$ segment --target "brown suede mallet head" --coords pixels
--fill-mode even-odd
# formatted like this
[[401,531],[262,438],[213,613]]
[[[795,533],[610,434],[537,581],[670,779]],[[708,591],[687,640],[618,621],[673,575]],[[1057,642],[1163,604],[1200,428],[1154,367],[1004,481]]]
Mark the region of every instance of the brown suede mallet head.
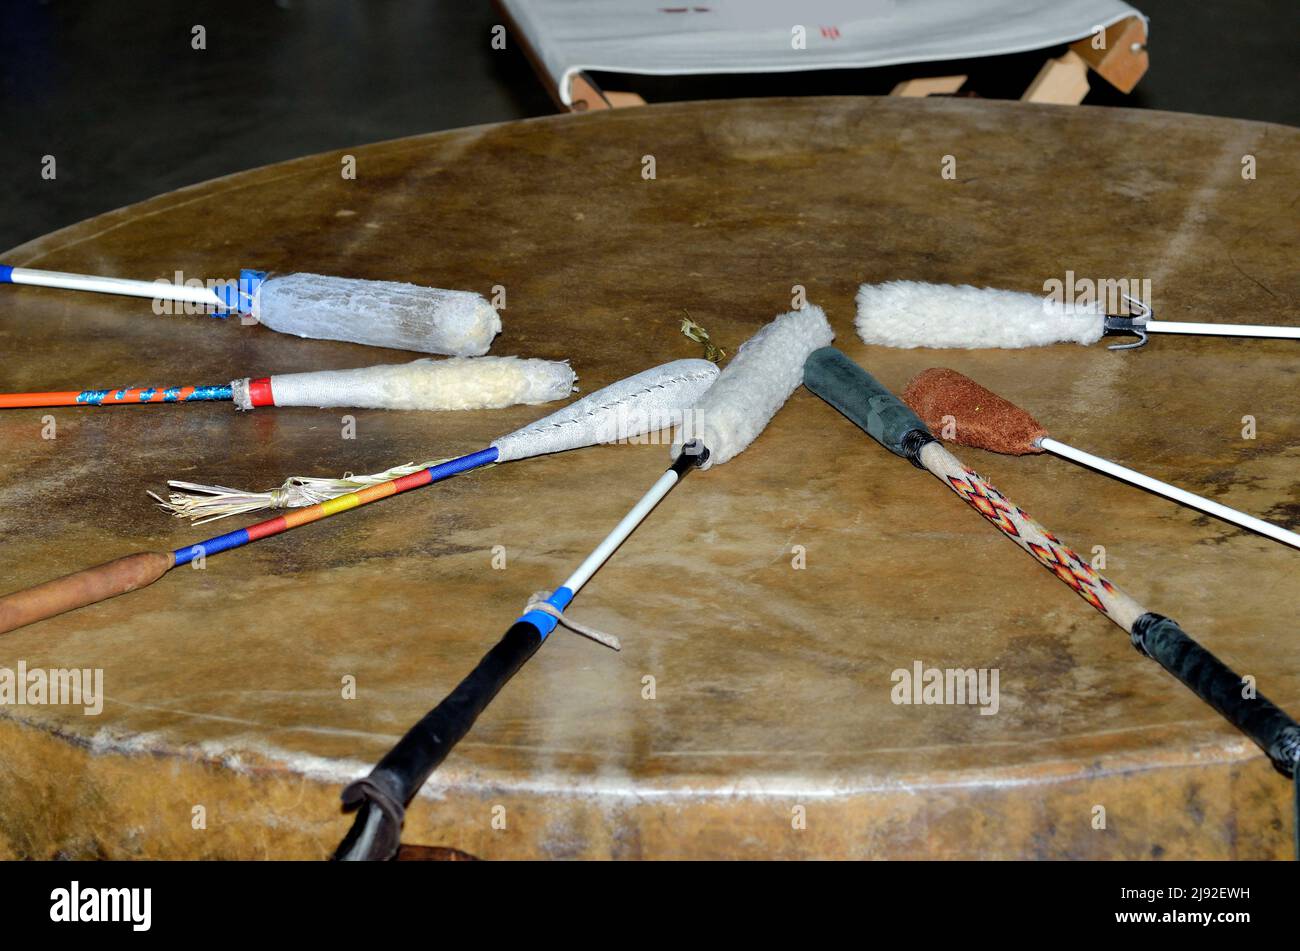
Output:
[[[902,395],[903,400],[937,436],[964,445],[1004,454],[1021,455],[1042,452],[1033,442],[1048,432],[1028,413],[957,371],[945,368],[930,368],[911,379]],[[945,428],[944,417],[953,417]]]

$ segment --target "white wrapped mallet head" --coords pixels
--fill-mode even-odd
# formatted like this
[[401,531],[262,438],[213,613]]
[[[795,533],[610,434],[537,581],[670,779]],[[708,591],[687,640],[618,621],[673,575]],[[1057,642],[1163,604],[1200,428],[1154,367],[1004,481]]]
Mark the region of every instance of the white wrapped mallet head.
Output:
[[438,411],[505,408],[512,405],[546,403],[568,397],[575,388],[576,375],[566,361],[487,356],[438,359],[426,358],[407,363],[351,369],[273,375],[267,378],[232,381],[233,398],[237,408],[247,410],[260,406],[337,407]]
[[[687,412],[720,375],[717,366],[706,360],[685,358],[643,371],[594,392],[530,424],[497,439],[474,456],[476,467],[621,440],[678,426]],[[296,508],[315,504],[367,487],[449,462],[445,459],[397,466],[376,474],[338,478],[291,477],[275,490],[253,492],[217,485],[172,480],[167,485],[174,490],[166,501],[154,496],[164,509],[178,517],[195,520],[196,524],[273,508]]]
[[802,310],[792,311],[778,317],[765,326],[739,348],[716,382],[694,408],[674,439],[672,454],[678,456],[686,443],[698,439],[708,451],[708,457],[699,467],[705,468],[726,462],[745,450],[802,382],[804,362],[812,352],[830,344],[835,336],[822,309],[809,303]]
[[1218,323],[1195,323],[1154,320],[1150,306],[1125,294],[1114,302],[1114,310],[1129,313],[1107,313],[1111,302],[1100,298],[1066,303],[1055,296],[961,285],[948,285],[909,281],[895,281],[860,285],[856,326],[863,342],[897,348],[1021,348],[1066,342],[1092,344],[1109,334],[1136,336],[1138,342],[1112,345],[1114,351],[1144,346],[1150,333],[1261,337],[1300,339],[1300,327]]
[[253,298],[252,317],[272,330],[302,337],[336,340],[404,350],[460,356],[484,355],[502,326],[498,313],[480,293],[432,288],[406,283],[350,279],[306,273],[283,275],[271,275],[261,285]]

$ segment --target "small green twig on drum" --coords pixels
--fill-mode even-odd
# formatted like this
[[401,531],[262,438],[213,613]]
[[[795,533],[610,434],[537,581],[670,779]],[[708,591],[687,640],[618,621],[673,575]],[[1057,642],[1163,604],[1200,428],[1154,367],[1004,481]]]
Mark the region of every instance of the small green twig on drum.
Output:
[[714,363],[719,363],[726,357],[727,352],[713,343],[707,330],[692,319],[688,311],[682,309],[685,315],[682,319],[680,330],[683,335],[696,342],[703,344],[704,348],[704,358]]

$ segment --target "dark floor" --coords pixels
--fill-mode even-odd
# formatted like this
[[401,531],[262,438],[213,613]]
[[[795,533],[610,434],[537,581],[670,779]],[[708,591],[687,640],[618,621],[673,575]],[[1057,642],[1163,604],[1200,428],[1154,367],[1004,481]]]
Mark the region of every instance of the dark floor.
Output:
[[[6,198],[0,205],[0,248],[7,248],[91,215],[219,175],[311,153],[440,129],[552,113],[553,106],[517,47],[493,52],[489,31],[500,19],[486,0],[199,0],[190,3],[152,0],[5,0],[0,7],[0,165],[6,172]],[[1295,0],[1242,0],[1213,4],[1141,0],[1136,4],[1151,17],[1152,70],[1131,97],[1096,88],[1087,102],[1185,111],[1300,124],[1297,75],[1300,53]],[[749,79],[721,78],[621,81],[655,99],[745,95],[886,92],[897,76],[887,70]],[[1029,82],[1042,57],[1009,57],[977,65],[971,83],[983,95],[1011,95]],[[191,49],[191,28],[206,27],[207,49]],[[40,177],[44,155],[56,156],[57,179]]]

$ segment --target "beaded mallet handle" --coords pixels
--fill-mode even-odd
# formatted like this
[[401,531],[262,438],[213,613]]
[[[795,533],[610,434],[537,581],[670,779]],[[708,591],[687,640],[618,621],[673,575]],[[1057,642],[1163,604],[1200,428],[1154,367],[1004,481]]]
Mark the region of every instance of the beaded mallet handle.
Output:
[[834,347],[827,347],[812,353],[805,365],[805,385],[890,451],[931,472],[1001,532],[1059,578],[1097,610],[1128,632],[1136,649],[1155,660],[1262,748],[1279,771],[1294,778],[1300,758],[1300,724],[1262,695],[1243,697],[1241,677],[1187,634],[1172,620],[1147,610],[1138,601],[1096,571],[1088,563],[939,444],[916,414],[867,372]]

